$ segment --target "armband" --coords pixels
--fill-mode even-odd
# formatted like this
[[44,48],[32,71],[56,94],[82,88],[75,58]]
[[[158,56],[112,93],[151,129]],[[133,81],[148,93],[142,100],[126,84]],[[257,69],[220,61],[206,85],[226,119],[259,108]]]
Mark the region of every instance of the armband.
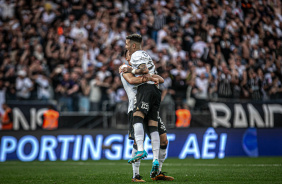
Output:
[[137,69],[133,69],[131,73],[134,74],[135,74],[136,70]]

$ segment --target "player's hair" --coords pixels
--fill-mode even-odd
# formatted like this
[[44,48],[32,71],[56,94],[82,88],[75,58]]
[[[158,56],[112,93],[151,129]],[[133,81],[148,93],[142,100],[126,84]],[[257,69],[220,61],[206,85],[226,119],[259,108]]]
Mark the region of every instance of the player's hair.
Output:
[[124,57],[126,57],[126,55],[128,51],[129,50],[125,50],[124,53]]
[[138,42],[136,43],[141,43],[142,41],[142,36],[138,34],[133,34],[129,35],[125,38],[128,39],[131,41]]

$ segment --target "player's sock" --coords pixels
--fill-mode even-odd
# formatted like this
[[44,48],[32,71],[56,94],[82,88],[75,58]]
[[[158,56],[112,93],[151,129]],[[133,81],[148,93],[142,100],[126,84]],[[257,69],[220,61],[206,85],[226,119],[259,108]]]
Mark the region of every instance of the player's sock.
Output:
[[135,140],[137,145],[138,151],[144,151],[143,143],[144,141],[144,133],[143,122],[143,118],[142,118],[138,116],[134,116],[133,119],[134,126],[133,124],[134,130]]
[[[135,144],[133,145],[132,154],[132,158],[136,155],[137,149],[137,145]],[[135,178],[136,173],[135,164],[136,163],[132,163],[133,173],[133,178]],[[138,167],[138,169],[139,169],[139,168]],[[139,175],[139,172],[138,173]]]
[[135,176],[134,177],[137,175],[139,175],[139,171],[141,160],[139,160],[135,162],[134,165],[135,169],[134,167],[135,172]]
[[[133,173],[133,177],[134,179],[136,175],[139,175],[139,169],[141,160],[136,161],[138,162],[132,163]],[[133,146],[132,152],[132,156],[133,158],[136,154],[137,150],[137,146],[135,143]]]
[[165,160],[166,154],[167,145],[162,145],[160,146],[159,157],[159,172],[161,172],[162,166]]
[[157,158],[158,160],[159,155],[160,143],[160,139],[159,135],[158,128],[157,126],[149,126],[149,130],[151,138],[152,147],[153,155],[153,160],[154,162]]

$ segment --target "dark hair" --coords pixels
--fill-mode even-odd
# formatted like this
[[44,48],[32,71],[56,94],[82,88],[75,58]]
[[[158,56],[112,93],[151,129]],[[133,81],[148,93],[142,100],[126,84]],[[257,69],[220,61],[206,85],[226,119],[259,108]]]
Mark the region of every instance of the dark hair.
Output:
[[129,35],[125,38],[128,39],[131,41],[134,41],[138,43],[141,43],[142,41],[142,36],[138,34],[133,34]]
[[124,53],[124,57],[126,57],[126,55],[128,51],[129,50],[125,50]]

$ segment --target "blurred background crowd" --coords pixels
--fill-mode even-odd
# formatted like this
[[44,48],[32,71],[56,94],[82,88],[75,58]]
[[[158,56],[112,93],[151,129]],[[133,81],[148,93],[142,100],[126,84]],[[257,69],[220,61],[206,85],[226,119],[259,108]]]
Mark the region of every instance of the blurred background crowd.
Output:
[[116,0],[112,1],[106,0],[55,0],[51,1],[37,0],[0,0],[0,101],[20,100],[56,101],[59,111],[80,111],[84,112],[101,110],[103,102],[108,101],[112,104],[128,100],[126,94],[121,83],[118,68],[125,60],[123,54],[126,36],[133,33],[141,34],[143,38],[143,49],[147,51],[154,61],[159,75],[166,80],[161,86],[163,102],[186,103],[191,109],[198,108],[207,100],[221,98],[263,100],[268,100],[282,98],[282,67],[282,23],[281,0]]

